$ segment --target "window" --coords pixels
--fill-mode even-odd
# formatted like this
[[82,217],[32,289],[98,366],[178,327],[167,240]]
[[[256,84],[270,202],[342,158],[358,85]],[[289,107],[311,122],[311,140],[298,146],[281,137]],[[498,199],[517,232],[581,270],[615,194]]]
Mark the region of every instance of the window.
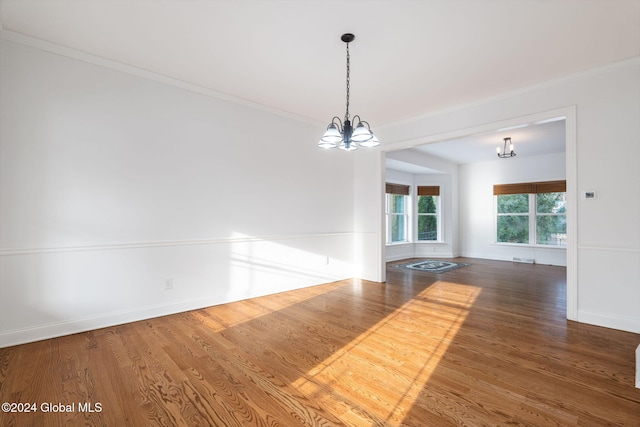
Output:
[[497,242],[518,243],[524,244],[529,243],[529,198],[528,194],[510,194],[506,195],[497,195]]
[[438,231],[439,223],[439,201],[440,188],[437,186],[418,186],[418,206],[417,213],[418,217],[417,238],[418,241],[439,241]]
[[392,184],[386,183],[386,214],[387,244],[391,243],[404,242],[408,241],[408,204],[409,186],[404,185]]
[[500,185],[494,185],[494,194],[496,198],[496,242],[502,243],[531,244],[553,246],[566,246],[566,181],[551,181],[545,182]]
[[566,246],[566,192],[554,192],[552,193],[544,193],[536,194],[536,244],[545,245]]

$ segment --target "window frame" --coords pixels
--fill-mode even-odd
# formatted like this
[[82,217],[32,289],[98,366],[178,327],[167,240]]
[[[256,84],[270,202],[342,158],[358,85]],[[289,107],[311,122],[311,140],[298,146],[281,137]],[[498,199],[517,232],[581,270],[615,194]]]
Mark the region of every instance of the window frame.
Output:
[[[566,248],[567,244],[566,229],[566,192],[554,191],[556,192],[552,192],[538,193],[534,194],[534,201],[535,205],[533,208],[535,211],[535,217],[533,222],[535,242],[535,246]],[[558,217],[556,218],[564,217],[565,229],[565,236],[562,244],[554,245],[552,244],[538,243],[538,219],[541,217]],[[556,194],[558,193],[564,194],[564,204],[565,209],[564,212],[558,213],[538,212],[538,196],[542,194]]]
[[[538,243],[537,221],[538,217],[547,216],[564,216],[566,221],[567,212],[558,214],[550,213],[537,213],[537,198],[538,194],[558,193],[564,193],[566,203],[566,181],[547,181],[543,182],[522,183],[514,184],[494,185],[493,216],[493,224],[492,243],[498,245],[526,247],[537,247],[553,249],[566,249],[567,245],[565,236],[564,244],[556,245],[542,243]],[[528,216],[528,242],[524,243],[502,242],[498,241],[498,218],[505,215],[514,216]],[[498,211],[498,197],[502,195],[513,195],[516,194],[528,195],[528,213],[504,213],[500,214]]]
[[[414,242],[422,244],[437,243],[443,243],[442,232],[442,207],[441,186],[439,185],[434,186],[418,185],[416,191],[417,194],[415,204],[413,211],[415,216],[415,229]],[[436,219],[436,240],[421,240],[419,237],[420,230],[419,229],[419,220],[421,216],[434,216]],[[435,198],[435,213],[420,213],[419,210],[420,197],[428,197],[430,196]]]
[[[532,203],[531,194],[523,193],[515,193],[513,194],[506,194],[494,195],[494,222],[493,243],[505,245],[522,245],[526,246],[531,245],[531,232],[532,226],[531,203]],[[528,241],[520,243],[518,242],[503,242],[498,240],[498,220],[501,216],[504,217],[508,216],[511,217],[527,217],[527,235]],[[501,196],[509,196],[512,195],[527,195],[527,212],[512,212],[500,213],[498,207],[498,198]]]
[[[385,202],[385,212],[386,234],[386,245],[394,245],[411,243],[410,237],[411,227],[411,217],[410,213],[412,208],[412,204],[410,186],[402,184],[398,184],[386,183]],[[404,231],[404,240],[392,241],[393,234],[392,229],[392,218],[395,216],[399,216],[404,217]],[[404,197],[404,213],[399,213],[391,212],[391,197],[395,195]]]

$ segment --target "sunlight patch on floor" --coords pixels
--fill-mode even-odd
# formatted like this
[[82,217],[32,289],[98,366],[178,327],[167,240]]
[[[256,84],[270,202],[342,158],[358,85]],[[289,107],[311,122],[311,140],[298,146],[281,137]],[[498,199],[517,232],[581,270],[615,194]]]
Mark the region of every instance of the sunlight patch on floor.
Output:
[[251,304],[243,305],[243,310],[237,310],[233,302],[214,306],[191,312],[197,319],[210,328],[212,332],[218,332],[273,313],[294,305],[303,303],[345,286],[353,286],[352,282],[339,281],[320,285],[312,286],[302,289],[298,293],[296,289],[278,294],[278,299],[273,299],[271,294],[263,297],[255,297],[245,301]]
[[[350,413],[348,402],[344,401],[345,413],[341,417],[355,418],[365,421],[395,425],[400,424],[418,397],[465,320],[469,311],[481,290],[474,286],[438,281],[420,293],[328,358],[317,365],[304,376],[292,384],[303,393],[321,404],[323,396],[336,400],[336,396],[359,394],[359,405],[368,408],[367,413]],[[378,378],[385,378],[385,383],[381,382]]]

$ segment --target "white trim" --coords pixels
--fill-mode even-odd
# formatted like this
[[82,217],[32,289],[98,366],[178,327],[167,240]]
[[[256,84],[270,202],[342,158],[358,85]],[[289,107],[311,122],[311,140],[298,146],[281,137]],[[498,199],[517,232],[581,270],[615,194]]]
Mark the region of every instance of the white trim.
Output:
[[116,61],[93,54],[78,50],[4,29],[0,29],[0,39],[20,44],[91,64],[175,87],[220,100],[237,104],[301,122],[318,126],[322,126],[322,124],[314,120],[288,112],[276,109],[267,105],[261,104],[175,78]]
[[633,333],[640,334],[640,322],[636,319],[619,316],[615,316],[605,315],[583,310],[579,310],[579,322],[619,330],[628,331]]
[[[100,329],[133,322],[146,320],[158,317],[200,309],[233,302],[237,300],[221,294],[206,297],[187,300],[166,304],[155,305],[96,316],[92,316],[51,323],[0,333],[0,348],[32,342]],[[250,297],[257,297],[270,294],[259,293]],[[309,285],[302,285],[298,287],[287,288],[291,290]],[[278,293],[283,290],[277,290],[269,293]]]
[[471,127],[425,136],[404,140],[397,141],[393,143],[385,144],[380,146],[381,151],[388,152],[405,149],[436,142],[441,142],[446,140],[455,139],[466,137],[470,135],[494,131],[499,128],[511,126],[525,122],[531,123],[548,118],[562,116],[567,117],[571,108],[575,110],[575,106],[568,106],[570,107],[561,108],[533,114],[525,116],[515,117],[496,122],[492,122]]
[[350,236],[355,233],[349,232],[333,232],[331,233],[301,234],[299,235],[275,235],[253,236],[185,240],[163,241],[138,242],[132,243],[98,244],[94,245],[72,246],[49,247],[43,248],[30,248],[0,249],[0,257],[5,256],[30,255],[35,254],[70,252],[94,251],[115,250],[120,250],[144,248],[181,246],[206,245],[227,244],[247,242],[268,241],[277,241],[327,237]]
[[417,258],[440,259],[452,259],[458,257],[451,252],[445,253],[437,253],[426,255],[415,256],[415,254],[412,256],[406,256],[400,255],[396,256],[392,256],[386,259],[386,262],[393,262],[402,260],[407,259]]
[[[489,258],[486,253],[478,252],[473,252],[469,253],[464,253],[456,255],[467,258],[473,258],[490,260],[508,262],[518,262],[514,261],[514,257],[510,255],[509,256],[493,255],[492,254]],[[562,267],[567,268],[566,264],[561,263],[547,262],[539,262],[536,258],[534,264],[545,265],[549,265],[558,267]],[[521,258],[532,258],[528,256],[520,257]]]
[[217,301],[212,298],[203,298],[162,305],[152,306],[102,315],[46,324],[22,329],[5,332],[0,334],[0,348],[53,338],[138,321],[193,310],[223,303],[228,301]]
[[507,247],[521,248],[534,249],[542,249],[561,250],[565,251],[567,246],[549,245],[536,244],[520,243],[498,242],[493,241],[489,244],[490,246]]
[[[609,73],[613,71],[640,64],[640,56],[635,56],[607,64],[571,74],[562,77],[523,87],[493,96],[446,108],[441,109],[398,121],[376,125],[378,130],[390,127],[402,126],[431,117],[463,110],[497,102],[545,89],[551,88],[569,83],[572,81]],[[514,126],[516,125],[506,125],[499,128]]]
[[[323,127],[323,124],[315,120],[277,109],[228,94],[130,65],[40,39],[4,29],[0,21],[0,39],[10,41],[92,64],[100,66],[180,88],[214,98],[257,109],[287,118]],[[582,79],[601,74],[605,74],[616,70],[640,64],[640,56],[635,56],[607,64],[537,84],[527,86],[497,95],[408,118],[400,121],[378,124],[378,129],[403,125],[437,115],[458,111],[499,101],[522,95],[540,90],[565,84],[571,81]]]
[[[567,320],[578,320],[578,277],[577,244],[577,206],[578,202],[577,179],[577,132],[576,105],[571,105],[566,107],[545,111],[525,116],[511,118],[499,121],[437,134],[399,141],[381,146],[382,153],[410,148],[420,145],[458,138],[478,133],[494,131],[495,129],[512,126],[526,122],[534,122],[557,117],[565,116],[565,138],[567,197],[567,244],[566,248],[567,270]],[[623,67],[640,62],[640,57],[635,57],[629,60],[616,63],[614,68]],[[495,100],[515,96],[513,94],[491,99]],[[592,73],[582,73],[580,77],[586,77]],[[610,71],[612,66],[608,66],[605,70]],[[441,110],[436,114],[442,114]],[[474,255],[464,254],[473,257]]]
[[596,246],[579,245],[576,247],[580,250],[596,251],[619,252],[640,253],[640,248],[620,247]]
[[435,241],[419,240],[421,241],[412,242],[417,245],[434,246],[445,246],[450,244],[449,242],[445,241]]
[[413,245],[414,243],[415,242],[405,241],[398,241],[400,242],[396,242],[386,243],[387,248],[388,247],[394,247],[406,245]]
[[578,242],[577,223],[578,189],[577,191],[577,128],[576,105],[569,106],[564,109],[565,123],[565,164],[567,209],[566,213],[567,223],[567,234],[566,257],[567,270],[566,285],[566,307],[568,320],[578,320],[578,293],[579,289],[578,280],[578,253],[577,246]]
[[636,388],[640,388],[640,345],[639,345],[636,350],[635,355],[636,353],[636,371],[635,384]]
[[378,225],[377,239],[378,247],[378,257],[376,261],[378,265],[378,270],[380,282],[386,282],[386,260],[387,256],[386,235],[386,225],[387,221],[386,216],[386,181],[387,177],[386,162],[386,152],[382,150],[378,150],[377,153],[379,163],[380,171],[378,184],[382,202],[379,206],[379,212],[381,216],[381,220]]

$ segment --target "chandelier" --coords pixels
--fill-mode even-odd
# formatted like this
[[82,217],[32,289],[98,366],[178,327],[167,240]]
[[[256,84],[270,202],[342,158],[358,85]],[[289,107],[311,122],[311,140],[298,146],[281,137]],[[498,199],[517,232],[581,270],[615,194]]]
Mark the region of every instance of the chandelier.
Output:
[[354,34],[346,33],[341,36],[341,40],[346,43],[346,57],[347,61],[346,70],[346,112],[343,122],[338,116],[334,116],[326,131],[318,143],[318,147],[323,148],[333,148],[337,147],[343,150],[352,151],[358,149],[358,144],[365,147],[373,147],[379,145],[379,141],[371,130],[369,123],[363,120],[356,114],[353,118],[353,124],[350,120],[349,108],[350,96],[350,64],[349,43],[355,39]]
[[[508,158],[516,156],[516,154],[514,150],[514,146],[512,142],[510,137],[506,137],[505,139],[504,137],[504,146],[501,152],[499,145],[496,149],[498,157],[503,158]],[[507,145],[509,149],[509,152],[507,152]]]

